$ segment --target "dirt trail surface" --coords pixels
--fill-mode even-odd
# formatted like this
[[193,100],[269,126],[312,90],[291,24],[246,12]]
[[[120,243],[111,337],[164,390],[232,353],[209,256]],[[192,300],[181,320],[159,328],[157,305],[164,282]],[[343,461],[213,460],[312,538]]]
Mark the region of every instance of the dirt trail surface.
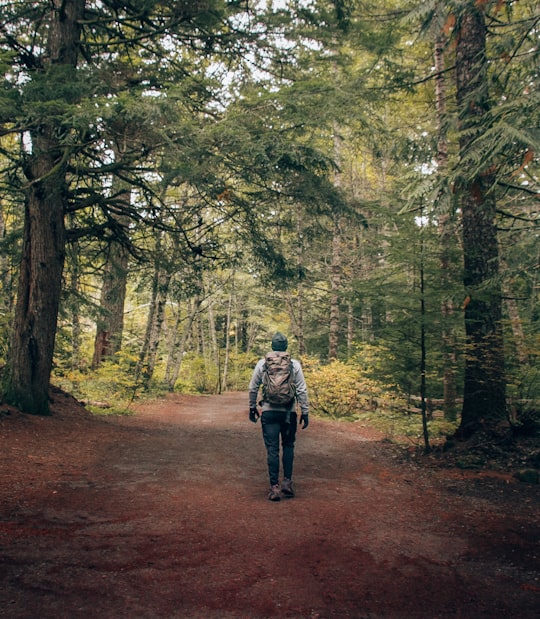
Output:
[[96,417],[85,412],[70,397],[57,393],[54,398],[54,417],[29,417],[3,407],[0,416],[0,616],[9,619],[118,618],[252,619],[275,618],[435,618],[537,619],[540,615],[539,486],[522,483],[505,474],[492,475],[417,466],[369,428],[313,418],[309,428],[298,433],[295,474],[298,497],[274,503],[267,500],[267,473],[260,426],[247,421],[246,393],[199,397],[179,395],[139,407],[134,416]]

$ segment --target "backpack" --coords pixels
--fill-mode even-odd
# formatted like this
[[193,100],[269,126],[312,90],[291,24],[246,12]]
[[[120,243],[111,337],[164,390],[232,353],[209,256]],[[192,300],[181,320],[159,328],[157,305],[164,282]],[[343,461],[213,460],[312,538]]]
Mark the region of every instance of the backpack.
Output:
[[272,404],[280,406],[287,406],[291,404],[295,398],[296,394],[296,389],[293,379],[293,364],[289,353],[282,351],[273,351],[265,354],[265,363],[263,369],[262,389],[263,401]]

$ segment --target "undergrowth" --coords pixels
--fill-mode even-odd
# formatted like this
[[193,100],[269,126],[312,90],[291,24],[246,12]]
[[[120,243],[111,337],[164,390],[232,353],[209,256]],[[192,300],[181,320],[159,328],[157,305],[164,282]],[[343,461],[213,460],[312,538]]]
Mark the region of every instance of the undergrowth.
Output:
[[[309,386],[310,406],[314,413],[320,416],[349,421],[361,421],[382,432],[387,440],[397,443],[416,444],[423,440],[422,416],[418,410],[412,411],[406,398],[395,385],[375,378],[369,366],[352,363],[346,363],[336,360],[324,366],[309,360],[305,363],[305,371]],[[442,441],[446,436],[455,433],[456,423],[440,418],[429,418],[428,423],[429,439],[436,443]]]

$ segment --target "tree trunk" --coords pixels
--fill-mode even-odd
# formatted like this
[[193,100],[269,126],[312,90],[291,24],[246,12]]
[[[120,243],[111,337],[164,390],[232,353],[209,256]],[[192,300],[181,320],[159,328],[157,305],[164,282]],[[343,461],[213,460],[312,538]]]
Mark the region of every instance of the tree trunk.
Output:
[[[64,216],[67,191],[66,172],[67,154],[56,137],[62,133],[56,121],[43,121],[39,128],[31,132],[32,149],[24,169],[28,182],[25,203],[25,217],[20,275],[10,349],[4,374],[3,396],[5,401],[30,413],[49,414],[48,389],[51,375],[65,252],[65,233]],[[45,70],[58,66],[67,68],[76,66],[80,34],[79,24],[85,8],[85,0],[50,0],[50,21]],[[43,79],[43,75],[38,75],[36,79]]]
[[222,392],[227,390],[228,373],[230,354],[230,332],[232,321],[232,315],[234,296],[234,272],[233,272],[227,307],[226,323],[225,328],[225,350],[221,386]]
[[[214,313],[214,300],[211,293],[210,286],[208,286],[206,290],[206,296],[208,300],[207,307],[207,312],[208,334],[209,344],[206,348],[206,354],[203,348],[203,356],[205,360],[205,365],[207,369],[207,375],[211,374],[212,363],[215,365],[217,372],[217,376],[216,393],[221,393],[222,389],[221,380],[220,353],[217,337],[215,316]],[[203,343],[205,340],[204,333],[204,329],[201,327],[201,333],[203,337]]]
[[64,193],[63,170],[50,174],[55,165],[53,153],[47,147],[53,140],[48,133],[38,140],[40,151],[38,155],[36,146],[28,174],[37,181],[29,189],[25,207],[25,221],[17,301],[6,375],[5,400],[27,412],[37,414],[49,414],[48,390],[51,373],[65,253],[64,204]]
[[340,327],[339,320],[340,322],[339,296],[341,285],[341,276],[342,272],[341,257],[341,222],[337,217],[334,224],[332,243],[331,278],[330,285],[331,290],[330,301],[330,314],[329,337],[329,351],[328,355],[329,359],[337,359]]
[[515,298],[512,297],[510,291],[506,295],[505,302],[508,315],[513,336],[517,359],[521,366],[526,366],[529,362],[529,358],[523,326],[519,312],[518,305]]
[[165,318],[165,311],[169,287],[171,279],[171,273],[161,272],[158,275],[158,280],[157,285],[158,289],[156,297],[154,301],[153,320],[150,326],[150,331],[148,341],[148,351],[145,375],[145,383],[147,386],[153,375],[157,357],[160,336]]
[[[124,321],[124,309],[127,285],[129,254],[127,249],[121,243],[113,241],[110,246],[102,284],[100,303],[100,315],[97,321],[96,333],[92,366],[95,370],[106,359],[110,359],[121,349]],[[125,189],[122,199],[129,205],[130,193]]]
[[[463,410],[458,435],[465,438],[482,429],[493,430],[506,413],[504,356],[501,317],[502,302],[498,273],[499,266],[496,221],[496,205],[491,174],[486,172],[464,181],[460,188],[461,200],[464,260],[464,284],[466,289],[465,318],[466,344]],[[460,154],[462,158],[466,156],[473,141],[482,130],[488,108],[485,46],[486,42],[486,27],[482,5],[472,3],[462,16],[456,50],[457,99],[460,125]]]
[[180,307],[178,310],[178,318],[176,326],[173,332],[170,347],[169,356],[166,369],[165,381],[169,391],[172,392],[178,379],[187,342],[195,320],[199,312],[201,304],[200,296],[196,296],[188,310],[187,322],[184,328],[179,341],[177,337],[180,323]]
[[509,277],[511,277],[509,268],[505,260],[501,260],[501,267],[503,283],[502,287],[504,298],[504,303],[509,320],[512,333],[515,352],[517,360],[520,366],[525,367],[530,364],[529,352],[517,301],[514,295]]
[[298,345],[298,355],[302,356],[306,354],[306,350],[305,339],[303,329],[303,286],[301,282],[299,282],[295,290],[291,289],[284,292],[291,328]]
[[300,213],[296,219],[296,232],[298,241],[295,246],[296,248],[296,266],[299,274],[297,287],[295,291],[291,292],[292,289],[287,289],[285,294],[287,303],[290,320],[293,332],[298,345],[298,355],[301,357],[306,354],[306,349],[304,331],[304,294],[302,280],[300,274],[303,270],[303,254],[304,250],[303,243],[303,239],[302,218]]
[[71,366],[73,370],[78,370],[80,363],[80,355],[82,331],[80,313],[79,291],[80,281],[80,268],[79,243],[76,241],[68,246],[69,284],[70,307],[72,336],[71,337],[72,346],[71,359]]
[[[340,295],[342,271],[342,243],[341,232],[342,224],[339,212],[334,215],[332,238],[331,273],[330,276],[330,310],[329,333],[329,344],[328,357],[330,360],[337,359],[339,342],[340,328]],[[335,161],[340,165],[342,160],[342,141],[341,136],[337,122],[333,122],[333,128],[334,138],[333,140]],[[334,176],[334,184],[338,189],[341,187],[342,181],[340,172],[336,172]]]
[[[152,293],[152,297],[150,303],[144,340],[140,353],[136,373],[137,379],[142,373],[144,387],[148,388],[154,372],[159,342],[163,324],[165,319],[165,308],[168,296],[169,288],[172,275],[165,270],[158,256],[156,261],[153,280]],[[160,249],[160,245],[158,242],[158,253]]]
[[[453,248],[454,228],[448,209],[445,208],[439,216],[440,269],[441,285],[444,297],[441,303],[441,336],[443,347],[443,409],[446,418],[453,421],[457,420],[457,394],[455,370],[456,366],[456,340],[452,325],[452,318],[454,311],[451,297],[448,291],[452,290],[452,269],[451,252]],[[446,91],[444,51],[446,38],[442,33],[438,33],[435,42],[434,56],[436,76],[435,85],[438,139],[437,146],[437,166],[440,177],[448,165],[448,146],[446,126]]]
[[[11,312],[13,300],[12,287],[12,279],[8,253],[3,252],[0,256],[0,288],[1,292],[0,301],[0,309],[7,314]],[[6,224],[1,201],[0,202],[0,242],[4,241],[6,234]]]
[[421,230],[420,235],[421,250],[420,263],[420,313],[421,327],[420,334],[421,356],[420,368],[421,390],[421,406],[422,422],[424,442],[424,452],[428,454],[431,450],[429,440],[428,420],[427,411],[427,385],[426,381],[427,359],[426,336],[426,315],[425,292],[425,246],[423,234],[423,230]]
[[353,305],[350,299],[347,303],[347,359],[351,359],[353,354],[353,348],[355,332],[355,317]]

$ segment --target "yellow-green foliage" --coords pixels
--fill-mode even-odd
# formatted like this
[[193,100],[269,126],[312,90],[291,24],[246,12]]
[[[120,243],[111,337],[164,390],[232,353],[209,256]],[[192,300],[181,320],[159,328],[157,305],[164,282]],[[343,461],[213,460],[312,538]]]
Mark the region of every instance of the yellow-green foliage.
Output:
[[385,374],[385,366],[395,359],[395,355],[386,346],[380,345],[375,345],[364,342],[355,343],[355,353],[351,359],[350,363],[356,366],[363,373],[370,376],[380,376]]
[[[310,359],[303,361],[310,399],[310,407],[314,413],[341,419],[357,420],[372,426],[383,432],[388,440],[418,444],[423,440],[422,418],[420,413],[411,413],[405,400],[394,386],[374,378],[377,357],[366,356],[362,358],[362,363],[357,363],[358,357],[347,363],[335,360],[325,366]],[[455,432],[456,424],[442,419],[433,419],[428,422],[429,433],[433,440]]]
[[215,393],[218,383],[218,375],[216,365],[212,362],[206,360],[203,356],[193,353],[189,353],[183,358],[179,378],[175,386],[175,391],[187,393]]
[[253,355],[245,353],[239,353],[231,352],[228,362],[226,385],[222,385],[223,373],[224,353],[220,358],[220,367],[218,368],[214,360],[205,358],[194,353],[188,354],[184,357],[178,379],[174,390],[183,393],[216,393],[219,388],[231,391],[246,391],[255,364],[258,358],[253,359]]
[[[407,413],[405,409],[397,409],[393,411],[383,411],[367,412],[358,416],[359,421],[376,428],[384,433],[386,439],[397,443],[414,444],[421,444],[423,441],[423,432],[422,417],[420,413]],[[437,441],[443,437],[454,433],[457,426],[457,422],[453,422],[442,419],[433,419],[428,421],[428,431],[431,441]]]
[[53,378],[54,383],[66,391],[85,402],[90,410],[116,412],[124,412],[135,394],[137,387],[134,369],[136,359],[124,353],[119,353],[113,361],[104,361],[96,371],[83,372],[75,370],[58,373]]
[[366,375],[365,370],[354,363],[346,363],[336,360],[326,365],[317,365],[312,361],[308,360],[303,363],[309,390],[311,407],[315,413],[333,417],[346,418],[353,418],[362,413],[367,411],[391,409],[400,406],[399,397],[392,392],[392,386],[382,384]]

